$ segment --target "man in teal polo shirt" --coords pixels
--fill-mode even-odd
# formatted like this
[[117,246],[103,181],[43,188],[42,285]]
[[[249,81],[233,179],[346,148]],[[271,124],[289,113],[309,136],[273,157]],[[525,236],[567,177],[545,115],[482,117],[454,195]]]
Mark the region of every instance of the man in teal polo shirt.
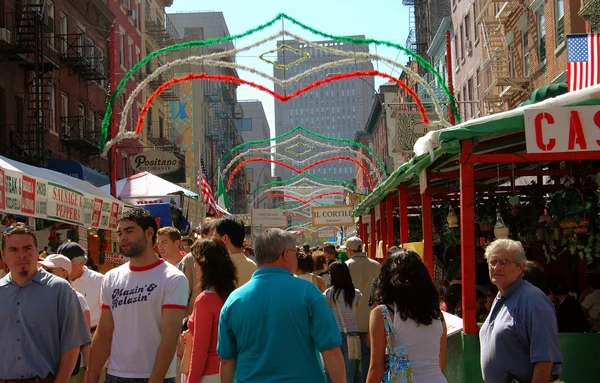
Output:
[[332,312],[323,296],[313,283],[294,277],[297,267],[295,239],[290,233],[280,229],[268,229],[255,238],[255,255],[258,268],[248,283],[237,289],[230,295],[221,311],[217,350],[221,360],[221,383],[232,383],[234,378],[239,383],[288,383],[325,382],[325,376],[319,356],[321,352],[325,366],[333,383],[342,383],[346,382],[344,362],[340,348],[341,336]]

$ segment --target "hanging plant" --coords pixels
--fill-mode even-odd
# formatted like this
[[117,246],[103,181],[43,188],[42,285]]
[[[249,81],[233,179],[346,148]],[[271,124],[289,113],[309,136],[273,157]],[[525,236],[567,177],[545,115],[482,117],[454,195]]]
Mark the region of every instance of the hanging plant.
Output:
[[479,203],[476,207],[476,221],[479,225],[479,229],[484,232],[491,231],[494,229],[495,224],[497,204],[495,203],[494,199],[490,199],[483,203]]
[[57,231],[58,227],[58,224],[55,224],[51,226],[50,232],[48,238],[48,246],[50,250],[52,253],[56,253],[57,250],[60,245],[64,242],[61,238],[61,234]]
[[2,225],[6,227],[10,227],[15,221],[16,220],[16,216],[12,214],[4,214],[1,221]]
[[101,229],[98,229],[97,233],[99,241],[99,263],[104,265],[105,261],[105,252],[109,249],[108,246],[108,242],[106,239],[106,231]]
[[592,203],[585,200],[584,196],[579,189],[573,188],[567,188],[553,194],[548,204],[548,208],[551,214],[563,230],[573,227],[576,233],[583,233],[587,232],[589,221],[588,214],[592,207]]
[[67,231],[66,236],[69,241],[74,242],[78,243],[79,241],[79,236],[77,228],[77,226],[73,226]]

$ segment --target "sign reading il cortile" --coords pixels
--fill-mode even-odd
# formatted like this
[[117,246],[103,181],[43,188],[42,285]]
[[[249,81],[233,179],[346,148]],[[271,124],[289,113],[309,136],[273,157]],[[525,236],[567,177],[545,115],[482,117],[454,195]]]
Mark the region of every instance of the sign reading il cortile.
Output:
[[131,165],[134,171],[139,172],[143,172],[145,171],[157,175],[171,173],[177,170],[180,166],[180,162],[174,153],[165,151],[147,151],[135,155],[131,157]]

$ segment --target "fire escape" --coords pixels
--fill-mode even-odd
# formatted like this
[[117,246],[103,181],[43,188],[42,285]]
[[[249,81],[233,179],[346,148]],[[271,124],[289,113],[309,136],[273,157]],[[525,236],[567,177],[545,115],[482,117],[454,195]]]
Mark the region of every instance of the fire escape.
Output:
[[589,22],[592,33],[596,33],[600,32],[600,0],[581,0],[581,7],[578,15],[584,19]]
[[[169,87],[159,97],[163,105],[162,109],[165,115],[153,116],[153,109],[150,109],[146,118],[147,124],[147,138],[156,148],[174,153],[179,159],[182,168],[185,169],[185,153],[183,153],[178,142],[180,134],[170,122],[169,114],[171,109],[171,103],[178,102],[179,98],[176,87]],[[177,43],[180,39],[179,35],[163,8],[145,8],[145,16],[144,20],[146,32],[154,42],[153,46],[159,49]],[[166,62],[170,61],[171,55],[168,53],[159,56],[147,63],[144,72],[138,72],[138,81],[141,82]],[[164,71],[157,77],[150,81],[149,86],[154,92],[166,81],[175,77],[175,73],[171,70]]]
[[531,91],[532,82],[530,77],[523,73],[523,64],[517,66],[519,56],[514,48],[507,47],[506,38],[510,31],[509,25],[514,26],[515,20],[525,12],[531,11],[524,0],[514,0],[506,2],[495,0],[479,0],[480,11],[477,17],[477,24],[481,26],[484,43],[483,49],[484,59],[482,68],[481,97],[486,106],[486,111],[498,112],[506,109],[528,97]]
[[53,36],[53,27],[45,25],[45,0],[27,0],[11,17],[4,21],[6,27],[0,29],[3,44],[1,52],[17,63],[25,72],[25,80],[26,88],[24,97],[21,105],[17,104],[18,109],[15,124],[8,126],[9,132],[7,145],[9,153],[17,159],[36,165],[43,165],[47,154],[44,141],[46,132],[50,126],[50,92],[54,79],[54,71],[60,69],[60,63],[48,49],[50,40]]
[[[63,34],[57,35],[58,49],[61,53],[62,61],[69,69],[69,74],[78,74],[81,81],[102,81],[107,80],[107,59],[100,49],[83,33]],[[101,127],[97,122],[85,115],[85,110],[80,108],[75,115],[62,116],[60,121],[61,131],[61,139],[66,143],[68,147],[89,155],[99,154],[99,143]]]
[[[205,92],[204,97],[209,106],[210,114],[205,135],[209,141],[214,142],[215,156],[215,161],[234,147],[244,142],[238,132],[235,124],[236,120],[243,118],[243,112],[240,106],[237,102],[237,98],[235,94],[235,85],[230,83],[219,83],[210,81],[204,88]],[[245,191],[246,179],[245,172],[238,172],[234,183],[228,193],[230,202],[234,212],[243,211],[246,207],[239,204],[246,200]]]

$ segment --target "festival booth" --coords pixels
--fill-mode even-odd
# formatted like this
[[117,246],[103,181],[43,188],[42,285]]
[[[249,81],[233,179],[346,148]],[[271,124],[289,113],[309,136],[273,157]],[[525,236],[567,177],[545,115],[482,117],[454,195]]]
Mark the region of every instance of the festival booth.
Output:
[[[183,233],[187,233],[190,227],[194,227],[201,223],[201,204],[198,199],[199,195],[195,193],[147,172],[142,172],[124,179],[117,181],[116,190],[118,199],[130,205],[143,207],[151,212],[154,216],[158,218],[161,226],[174,226],[179,228]],[[110,192],[110,184],[100,187],[103,191]]]
[[[549,276],[560,275],[566,277],[572,291],[581,294],[588,265],[600,262],[599,188],[600,184],[600,85],[557,96],[551,85],[534,91],[530,101],[513,110],[465,122],[453,127],[431,132],[417,141],[413,158],[398,168],[355,209],[354,215],[359,217],[359,233],[372,244],[382,240],[388,246],[422,241],[422,256],[433,277],[434,246],[459,248],[461,252],[460,267],[461,274],[463,331],[449,337],[447,346],[446,375],[449,382],[482,382],[480,366],[476,293],[476,245],[484,246],[495,239],[508,237],[519,240],[524,244],[528,257],[541,263]],[[600,375],[600,366],[596,361],[600,333],[560,333],[559,338],[564,360],[561,380],[568,382],[583,382]],[[369,256],[374,257],[374,248],[370,245]],[[394,225],[396,215],[400,221]]]
[[110,236],[110,232],[116,229],[117,216],[127,207],[124,203],[113,198],[109,194],[87,182],[58,172],[25,164],[0,156],[0,213],[2,213],[2,230],[17,221],[24,222],[36,230],[40,252],[47,245],[49,253],[54,252],[65,239],[75,241],[87,250],[94,263],[104,265],[103,253],[108,250],[108,243],[102,239]]

